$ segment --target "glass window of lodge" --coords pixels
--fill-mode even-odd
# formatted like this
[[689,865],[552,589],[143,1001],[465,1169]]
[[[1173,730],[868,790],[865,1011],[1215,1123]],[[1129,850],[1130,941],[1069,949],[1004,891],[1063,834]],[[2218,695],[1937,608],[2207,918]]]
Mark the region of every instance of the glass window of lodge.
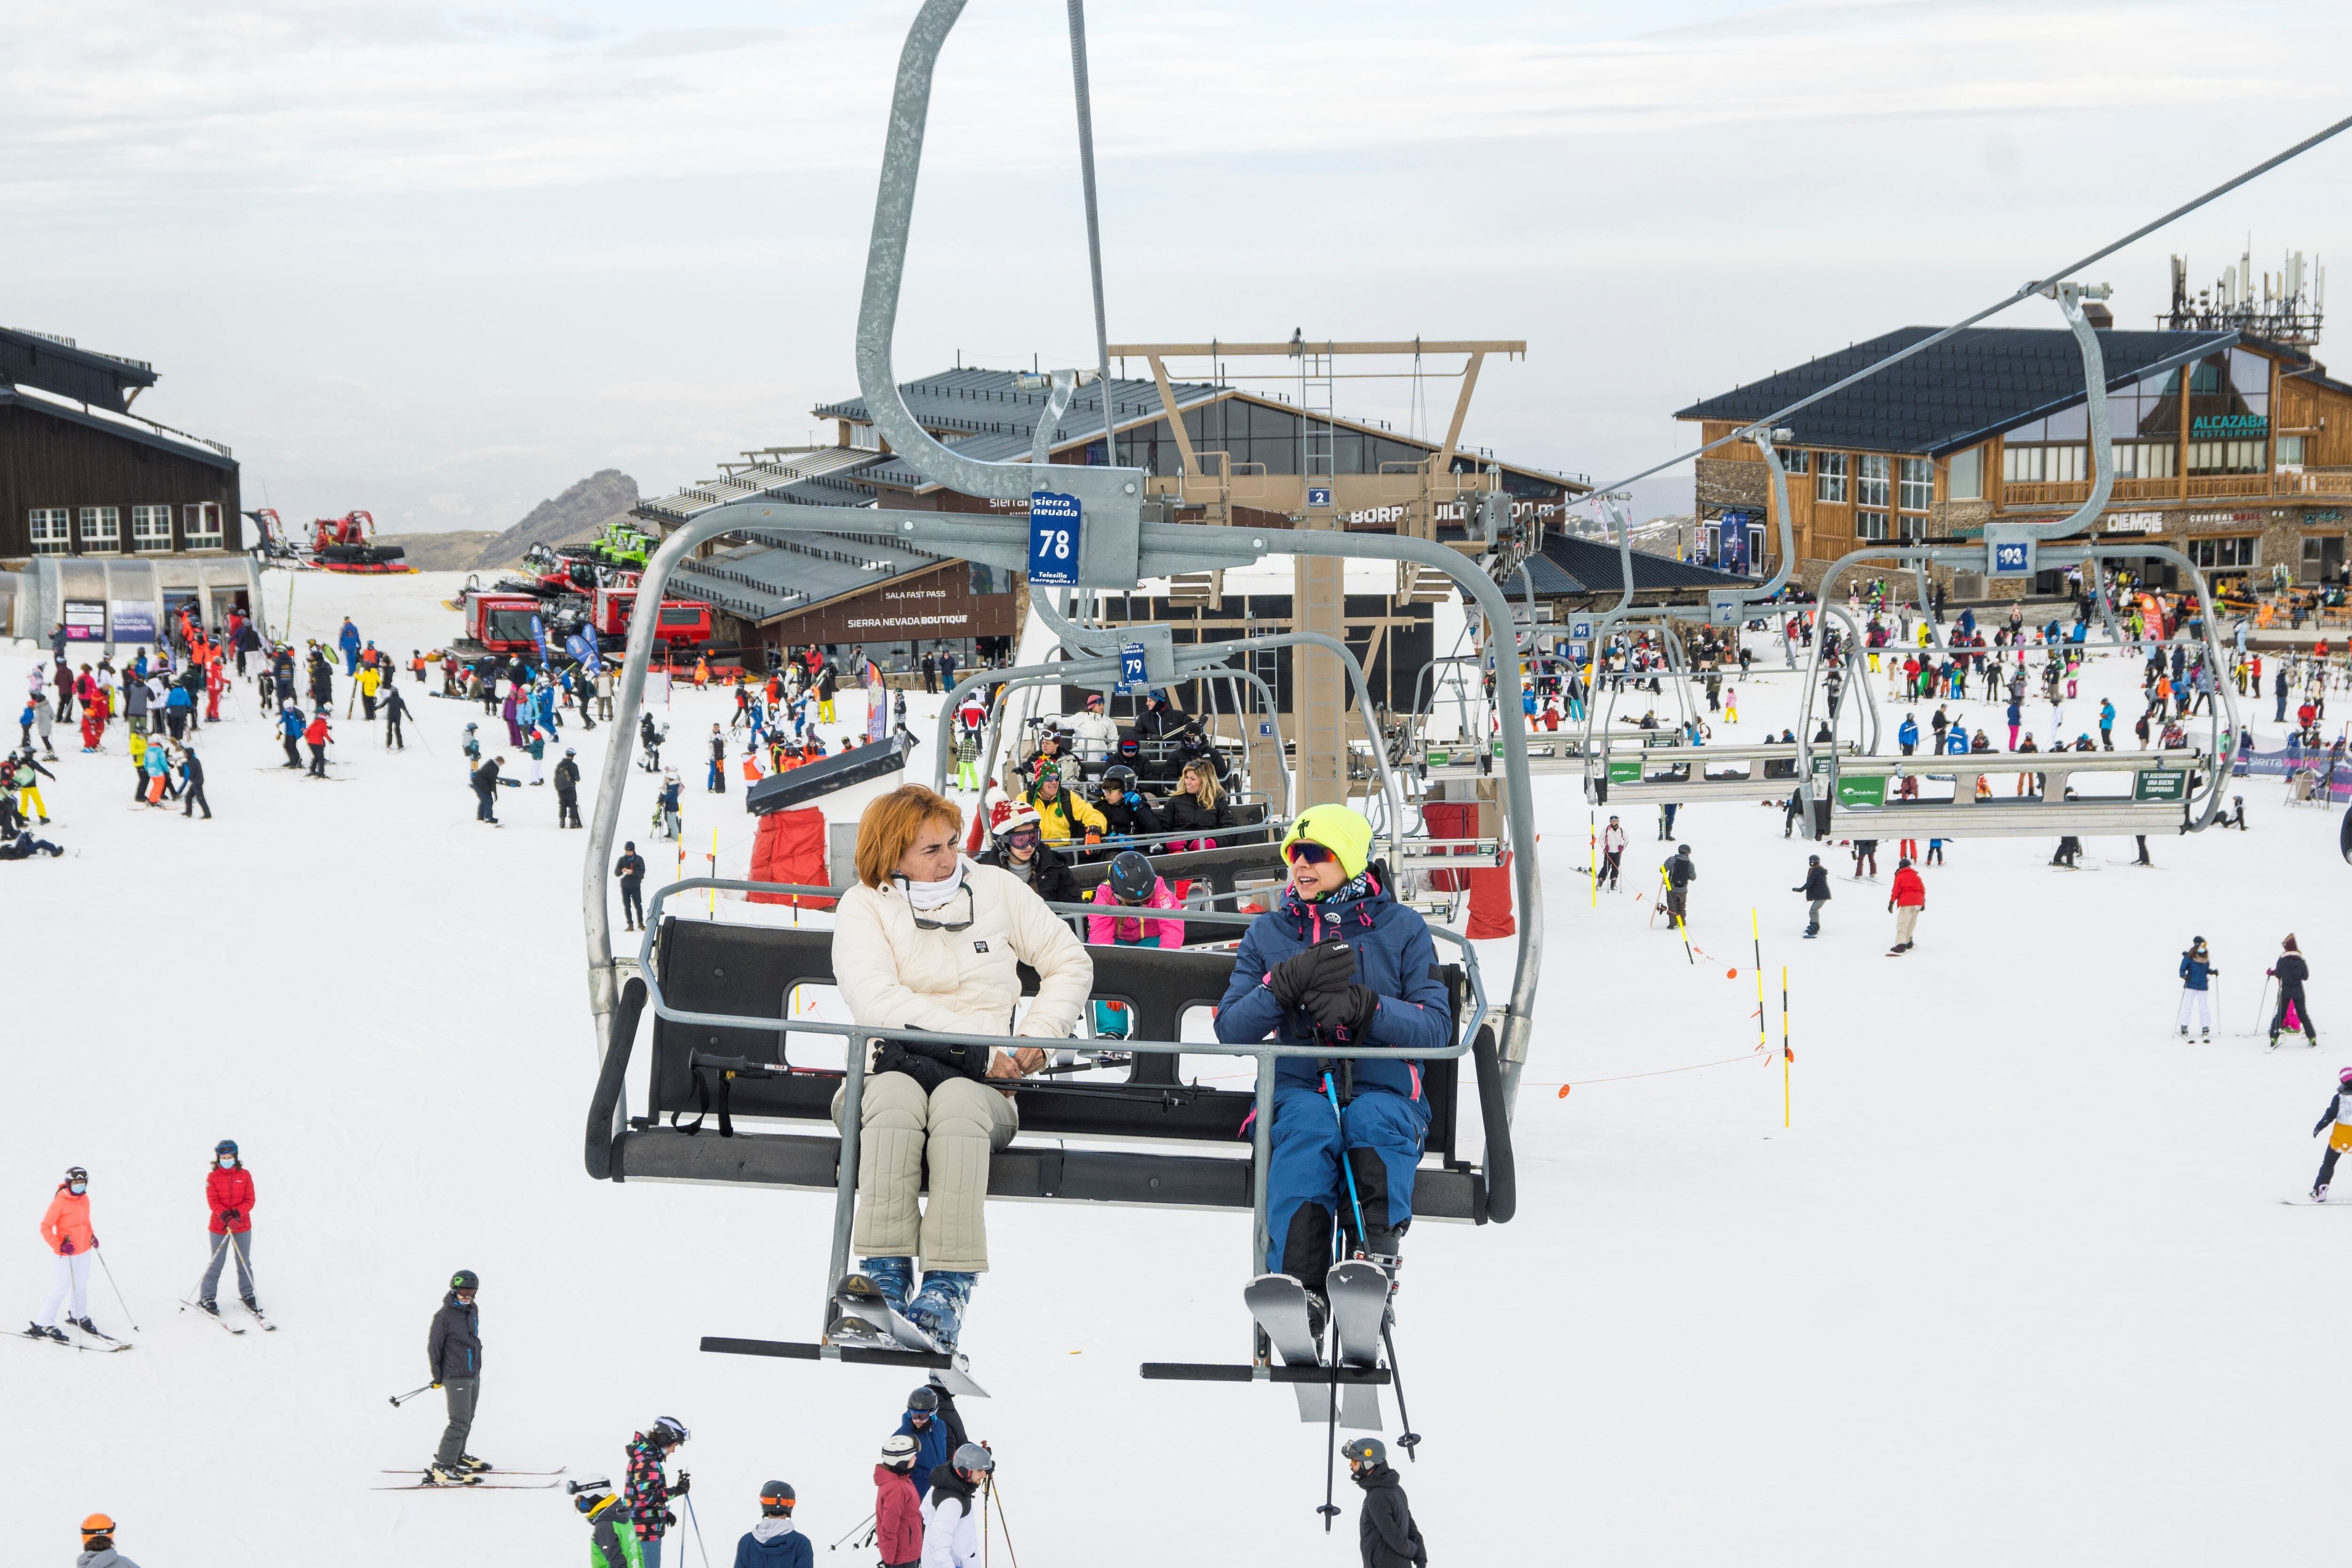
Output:
[[1778,450],[1778,455],[1785,473],[1791,476],[1801,476],[1810,473],[1810,454],[1804,449]]
[[1892,467],[1892,459],[1882,454],[1864,454],[1860,456],[1856,479],[1856,500],[1860,506],[1884,507],[1889,504],[1889,483]]
[[168,551],[172,549],[171,507],[167,506],[134,506],[132,509],[132,535],[135,550],[150,552]]
[[1888,515],[1882,511],[1858,510],[1856,514],[1855,536],[1858,539],[1874,541],[1884,540],[1888,537]]
[[[186,548],[192,549],[221,548],[223,538],[221,507],[215,503],[194,503],[183,507]],[[168,539],[168,508],[157,508],[165,514],[165,536]]]
[[2087,447],[2079,444],[2017,447],[2005,445],[2003,452],[2003,480],[2009,483],[2068,483],[2083,481],[2089,472]]
[[1950,497],[1955,500],[1978,500],[1983,498],[1983,447],[1975,447],[1953,455],[1948,465],[1948,486]]
[[[2211,442],[2227,443],[2268,437],[2268,397],[2271,361],[2241,348],[2199,360],[2189,370],[2189,403],[2190,443]],[[2258,472],[2262,469],[2232,467],[2227,472]],[[2192,455],[2190,472],[2200,472]]]
[[2196,565],[2202,569],[2251,568],[2259,565],[2259,538],[2252,537],[2197,539],[2189,541],[2189,555]]
[[2179,447],[2171,443],[2117,442],[2113,448],[2116,476],[2156,479],[2175,477],[2178,473]]
[[1848,500],[1846,454],[1824,452],[1818,455],[1816,469],[1816,502],[1843,504]]
[[79,509],[80,529],[82,547],[87,551],[100,553],[118,551],[120,547],[121,512],[119,507],[84,507]]
[[70,513],[67,507],[34,508],[29,511],[31,549],[34,555],[63,555],[70,552]]
[[1906,457],[1900,460],[1898,484],[1898,506],[1902,510],[1925,512],[1930,507],[1933,491],[1933,467],[1931,459]]
[[2301,435],[2282,435],[2276,438],[2276,465],[2282,469],[2300,467],[2305,462],[2305,437]]
[[2252,475],[2265,472],[2267,442],[2261,439],[2192,441],[2189,446],[2189,472],[2192,475]]

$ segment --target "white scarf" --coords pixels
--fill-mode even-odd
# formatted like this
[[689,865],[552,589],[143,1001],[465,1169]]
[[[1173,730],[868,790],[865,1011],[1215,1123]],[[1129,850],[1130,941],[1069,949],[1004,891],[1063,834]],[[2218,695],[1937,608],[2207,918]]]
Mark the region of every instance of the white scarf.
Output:
[[918,911],[926,912],[941,907],[950,900],[963,884],[963,865],[960,857],[950,876],[937,882],[922,882],[908,879],[905,883],[908,897],[911,906]]

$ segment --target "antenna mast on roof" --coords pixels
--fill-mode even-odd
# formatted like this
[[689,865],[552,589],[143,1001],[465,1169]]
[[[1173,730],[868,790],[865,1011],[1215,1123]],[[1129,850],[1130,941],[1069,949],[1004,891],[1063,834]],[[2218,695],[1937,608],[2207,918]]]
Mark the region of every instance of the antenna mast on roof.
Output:
[[2324,318],[2324,269],[2315,256],[2308,267],[2302,251],[2287,252],[2279,273],[2261,273],[2258,290],[2249,244],[2239,263],[2224,269],[2213,287],[2189,295],[2186,256],[2170,256],[2171,300],[2168,310],[2157,318],[2158,327],[2171,330],[2237,330],[2278,343],[2308,350],[2318,342]]

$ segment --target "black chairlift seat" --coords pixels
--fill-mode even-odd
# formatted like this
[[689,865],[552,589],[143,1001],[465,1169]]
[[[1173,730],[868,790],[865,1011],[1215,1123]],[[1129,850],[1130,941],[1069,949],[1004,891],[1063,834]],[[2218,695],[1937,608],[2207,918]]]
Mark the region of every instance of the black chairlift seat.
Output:
[[[798,1066],[786,1058],[790,998],[797,988],[832,985],[831,931],[662,917],[654,956],[667,1006],[677,1010],[777,1020],[773,1028],[704,1026],[656,1018],[648,1113],[616,1133],[613,1124],[647,992],[642,978],[626,984],[587,1123],[586,1166],[592,1177],[740,1182],[831,1192],[837,1186],[839,1144],[830,1107],[845,1074],[839,1068]],[[1023,1079],[1015,1091],[1023,1140],[1043,1137],[1230,1145],[1231,1155],[1154,1149],[1045,1146],[1021,1140],[992,1156],[991,1197],[1251,1209],[1255,1186],[1246,1123],[1255,1102],[1250,1088],[1215,1088],[1179,1082],[1175,1054],[1137,1052],[1123,1082]],[[1482,1083],[1487,1170],[1459,1156],[1458,1058],[1425,1061],[1423,1078],[1433,1118],[1412,1202],[1417,1218],[1484,1223],[1511,1214],[1511,1163],[1492,1031],[1483,1028],[1471,1053]],[[1175,1040],[1185,1013],[1221,1000],[1234,965],[1225,953],[1092,946],[1096,998],[1125,1002],[1137,1015],[1137,1039]],[[1443,967],[1458,1038],[1467,988],[1458,966]],[[737,1120],[817,1124],[823,1132],[741,1130]],[[1037,977],[1023,966],[1024,994],[1034,994]],[[1203,1041],[1200,1054],[1217,1055],[1219,1044]]]

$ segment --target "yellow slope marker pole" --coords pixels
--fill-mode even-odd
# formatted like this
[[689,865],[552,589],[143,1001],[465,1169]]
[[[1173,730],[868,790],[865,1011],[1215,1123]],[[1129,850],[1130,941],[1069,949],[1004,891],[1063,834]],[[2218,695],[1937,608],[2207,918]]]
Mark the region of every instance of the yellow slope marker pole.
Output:
[[[711,878],[716,879],[716,858],[719,847],[719,832],[714,823],[711,834],[711,847],[707,858],[709,868],[708,873]],[[717,889],[713,887],[708,890],[709,915],[715,919]]]
[[1757,1015],[1759,1025],[1759,1053],[1769,1053],[1769,1040],[1765,993],[1760,957],[1760,936],[1757,909],[1751,905],[1751,938],[1754,945],[1756,985],[1759,1001]]
[[1793,1056],[1790,1042],[1787,967],[1781,967],[1781,984],[1783,1005],[1784,1124],[1784,1130],[1790,1125],[1790,1072]]

